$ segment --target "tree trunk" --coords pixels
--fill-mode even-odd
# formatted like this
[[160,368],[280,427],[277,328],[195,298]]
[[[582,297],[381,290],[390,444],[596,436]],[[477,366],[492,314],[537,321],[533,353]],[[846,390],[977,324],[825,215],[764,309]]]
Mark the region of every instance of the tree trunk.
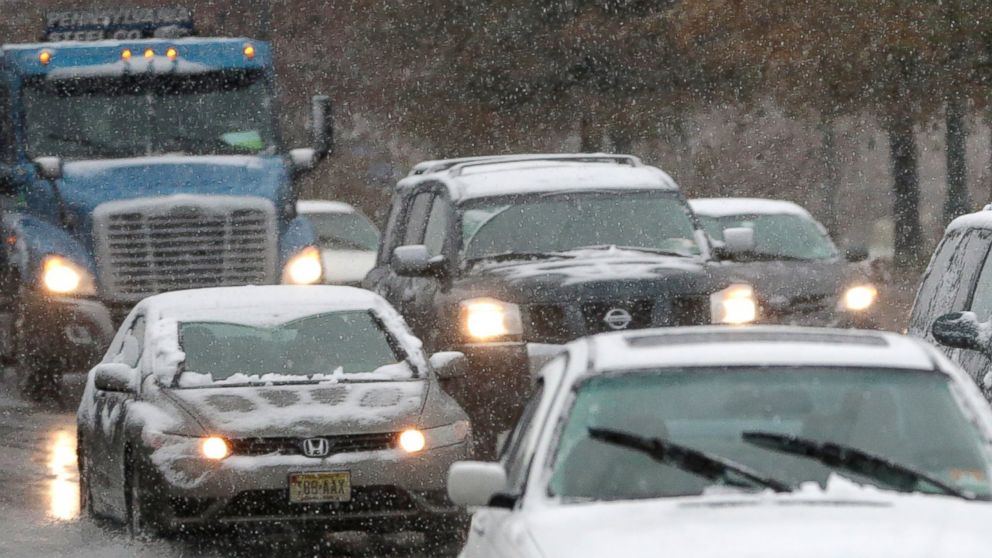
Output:
[[820,126],[822,134],[821,153],[821,158],[824,168],[824,179],[821,184],[821,221],[831,234],[835,233],[837,224],[836,201],[840,186],[840,175],[837,157],[836,140],[833,119],[823,119]]
[[946,110],[946,154],[947,188],[946,197],[943,209],[943,215],[945,224],[957,217],[971,210],[971,202],[968,190],[966,174],[966,133],[964,119],[964,112],[965,106],[960,96],[953,94],[947,99]]
[[918,150],[911,115],[901,110],[889,120],[887,131],[889,138],[895,200],[893,210],[895,225],[895,265],[901,268],[912,268],[917,266],[921,260],[922,240],[919,212],[919,181],[917,167]]
[[594,138],[595,130],[589,116],[585,115],[581,117],[580,124],[580,144],[579,151],[583,153],[590,153],[598,151],[599,141]]

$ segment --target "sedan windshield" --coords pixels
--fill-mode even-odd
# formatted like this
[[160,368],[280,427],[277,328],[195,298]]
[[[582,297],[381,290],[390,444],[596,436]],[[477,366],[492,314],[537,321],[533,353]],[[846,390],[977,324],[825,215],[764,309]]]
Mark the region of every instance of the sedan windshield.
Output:
[[[764,489],[770,479],[794,488],[810,480],[825,487],[831,473],[885,489],[943,494],[966,494],[985,499],[990,498],[989,456],[977,429],[966,417],[947,378],[938,373],[889,370],[775,367],[657,371],[593,378],[580,385],[558,445],[549,492],[566,500],[615,500],[700,495],[713,486],[755,491]],[[702,474],[663,454],[666,444],[728,465],[732,474]],[[739,471],[744,471],[760,481],[741,482]],[[844,447],[851,450],[845,459],[836,458]]]
[[395,347],[395,342],[382,328],[373,315],[365,311],[349,311],[321,314],[273,326],[261,326],[219,322],[184,322],[179,326],[180,344],[185,356],[179,386],[192,387],[219,382],[225,384],[239,383],[320,380],[408,379],[412,376],[410,368],[399,364],[402,359]]
[[464,259],[469,260],[514,253],[530,254],[563,252],[579,248],[612,246],[689,255],[699,254],[699,248],[694,237],[695,230],[686,206],[677,195],[666,192],[600,192],[596,193],[571,193],[482,201],[464,207],[462,214],[462,238]]
[[31,157],[57,155],[67,159],[119,158],[174,153],[193,155],[257,154],[271,150],[275,142],[268,89],[261,73],[217,72],[190,76],[151,76],[32,81],[25,86],[24,96],[28,150]]
[[816,222],[798,215],[775,214],[765,215],[736,215],[719,217],[699,216],[701,223],[712,238],[723,241],[723,229],[744,227],[754,230],[755,255],[773,258],[811,260],[828,259],[836,256],[836,249],[826,233],[822,231]]

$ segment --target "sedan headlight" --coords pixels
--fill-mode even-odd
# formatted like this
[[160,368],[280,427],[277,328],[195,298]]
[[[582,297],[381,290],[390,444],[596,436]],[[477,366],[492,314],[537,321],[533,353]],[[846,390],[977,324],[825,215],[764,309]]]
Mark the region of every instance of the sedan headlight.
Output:
[[491,298],[478,298],[461,301],[461,321],[463,330],[468,337],[477,341],[490,341],[522,335],[522,322],[518,305]]
[[754,322],[757,318],[757,304],[752,286],[745,284],[733,284],[728,287],[711,295],[711,318],[713,323],[738,325]]
[[849,287],[843,294],[840,301],[841,308],[845,310],[858,312],[866,310],[873,306],[876,301],[878,295],[878,291],[876,287],[868,284]]
[[468,439],[471,433],[471,428],[468,420],[461,420],[447,425],[423,430],[412,428],[402,431],[397,440],[399,448],[408,453],[418,453],[427,449],[441,448],[461,443]]
[[291,258],[285,265],[282,275],[282,284],[308,285],[319,282],[323,276],[323,272],[320,252],[316,247],[310,246],[305,248]]
[[52,294],[65,295],[91,296],[96,294],[95,282],[91,274],[83,267],[62,256],[54,255],[45,256],[42,266],[41,282],[45,289]]

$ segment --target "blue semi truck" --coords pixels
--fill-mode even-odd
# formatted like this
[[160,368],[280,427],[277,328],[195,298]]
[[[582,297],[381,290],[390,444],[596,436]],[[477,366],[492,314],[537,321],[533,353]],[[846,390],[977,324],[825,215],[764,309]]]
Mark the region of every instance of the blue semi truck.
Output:
[[273,57],[269,43],[243,38],[195,38],[189,9],[116,9],[49,13],[46,42],[0,46],[0,233],[0,359],[14,365],[27,392],[39,398],[58,387],[63,372],[84,369],[105,354],[116,328],[137,300],[161,291],[225,285],[318,282],[323,274],[312,228],[295,211],[297,180],[330,151],[333,134],[329,99],[315,95],[312,105],[313,146],[286,151],[277,128]]

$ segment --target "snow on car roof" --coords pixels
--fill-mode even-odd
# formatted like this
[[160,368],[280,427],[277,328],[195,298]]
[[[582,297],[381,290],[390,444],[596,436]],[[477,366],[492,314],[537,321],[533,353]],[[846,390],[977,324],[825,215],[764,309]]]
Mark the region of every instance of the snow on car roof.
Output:
[[799,205],[789,201],[781,200],[757,198],[702,198],[689,200],[690,206],[696,214],[713,217],[720,217],[736,215],[749,215],[784,214],[801,216],[811,218],[809,212]]
[[356,213],[355,208],[349,204],[343,202],[326,200],[299,200],[297,203],[297,212],[302,214],[325,213]]
[[973,228],[992,229],[992,203],[983,210],[961,216],[953,220],[947,227],[946,231],[949,232],[953,230]]
[[804,366],[843,366],[858,367],[873,366],[896,369],[933,370],[937,368],[934,358],[927,348],[917,341],[897,334],[863,331],[792,327],[756,326],[744,328],[711,326],[676,329],[642,330],[635,332],[601,334],[590,338],[595,370],[617,370],[662,367],[763,366],[799,365]]
[[658,168],[641,164],[636,158],[624,156],[588,155],[589,160],[582,160],[580,154],[571,160],[562,155],[549,155],[543,160],[540,155],[527,155],[516,158],[498,157],[429,162],[435,167],[418,165],[420,174],[412,175],[400,181],[399,188],[411,188],[425,182],[440,182],[448,187],[452,200],[465,200],[510,195],[575,190],[659,189],[677,191],[678,186],[670,176]]

